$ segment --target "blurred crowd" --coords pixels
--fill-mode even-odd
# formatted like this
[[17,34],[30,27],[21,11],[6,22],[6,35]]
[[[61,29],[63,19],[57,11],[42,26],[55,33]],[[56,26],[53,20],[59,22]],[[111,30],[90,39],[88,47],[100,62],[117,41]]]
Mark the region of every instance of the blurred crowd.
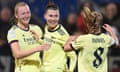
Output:
[[[71,10],[61,18],[60,22],[66,29],[70,35],[77,34],[75,35],[82,34],[86,34],[86,26],[84,24],[83,17],[81,16],[82,8],[85,6],[89,7],[90,9],[94,11],[94,10],[99,12],[102,13],[103,17],[103,24],[109,24],[111,25],[113,29],[120,41],[120,2],[118,3],[108,0],[107,1],[109,2],[101,3],[96,3],[100,1],[94,0],[76,0],[77,6],[77,11],[78,12],[74,11],[73,7],[71,7]],[[12,23],[13,23],[11,19],[13,18],[14,10],[13,10],[16,3],[22,0],[0,0],[0,72],[13,72],[14,64],[14,58],[12,56],[10,48],[7,42],[7,32],[12,25]],[[109,60],[110,58],[112,62],[113,63],[109,65],[115,65],[114,68],[117,68],[119,71],[115,70],[111,68],[113,66],[110,66],[110,72],[120,72],[120,59],[119,60],[120,54],[120,49],[118,48],[119,49],[110,48],[109,53]],[[38,16],[35,12],[37,11],[32,10],[32,18],[30,22],[31,23],[36,24],[43,28],[45,23],[43,19],[42,20],[39,14]],[[23,0],[24,1],[30,4],[31,3],[38,0]],[[61,2],[65,3],[64,0],[61,0]],[[115,60],[113,59],[117,57],[119,57]],[[57,2],[57,0],[53,0],[56,2]],[[43,1],[45,0],[41,0],[39,1]],[[102,31],[105,32],[105,30]],[[77,32],[81,31],[80,32],[80,33]],[[33,6],[36,7],[38,6]],[[50,0],[46,0],[48,1]],[[42,4],[41,6],[43,6]],[[58,1],[59,3],[59,0]]]

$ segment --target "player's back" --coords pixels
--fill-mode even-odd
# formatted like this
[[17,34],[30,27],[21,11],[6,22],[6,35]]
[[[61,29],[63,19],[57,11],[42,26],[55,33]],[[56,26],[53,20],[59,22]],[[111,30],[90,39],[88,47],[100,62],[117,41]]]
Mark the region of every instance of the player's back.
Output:
[[[78,48],[76,46],[76,50],[77,49],[80,49],[78,61],[79,72],[107,72],[107,56],[108,48],[111,44],[112,43],[111,41],[111,37],[109,35],[105,34],[93,35],[94,34],[89,34],[87,35],[79,36],[78,38],[74,43],[76,42],[76,45],[78,42]],[[75,47],[74,45],[73,43],[73,47]]]

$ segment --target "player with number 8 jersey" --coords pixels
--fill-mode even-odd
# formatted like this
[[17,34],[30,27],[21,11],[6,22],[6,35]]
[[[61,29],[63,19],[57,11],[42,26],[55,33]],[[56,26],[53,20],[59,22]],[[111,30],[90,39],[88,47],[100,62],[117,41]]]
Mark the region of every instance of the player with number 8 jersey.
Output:
[[74,42],[71,43],[73,44],[71,44],[74,49],[76,50],[80,50],[79,56],[78,59],[78,71],[81,72],[107,72],[107,60],[108,62],[106,55],[107,57],[108,47],[112,44],[112,40],[110,36],[105,34],[101,34],[103,33],[96,35],[91,34],[85,35],[83,35],[79,36]]
[[115,43],[117,45],[119,45],[118,40],[116,36],[113,32],[111,28],[112,27],[107,24],[104,24],[103,27],[105,30],[109,32],[109,34],[106,34],[101,32],[102,16],[100,13],[96,12],[91,12],[88,7],[87,9],[86,6],[83,11],[83,17],[84,17],[87,28],[88,34],[84,35],[81,35],[77,37],[71,36],[73,37],[70,37],[66,43],[65,47],[64,45],[64,49],[65,51],[76,50],[81,52],[79,52],[78,61],[78,72],[108,72],[108,66],[107,62],[108,64],[107,56],[108,48]]

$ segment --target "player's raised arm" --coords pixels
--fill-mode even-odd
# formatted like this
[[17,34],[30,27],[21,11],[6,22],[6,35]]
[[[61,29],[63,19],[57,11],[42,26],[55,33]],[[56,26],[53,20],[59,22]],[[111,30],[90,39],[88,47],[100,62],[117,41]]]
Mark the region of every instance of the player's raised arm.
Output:
[[102,27],[107,31],[114,40],[116,45],[117,48],[119,45],[119,41],[116,35],[113,31],[111,26],[107,24],[104,24]]

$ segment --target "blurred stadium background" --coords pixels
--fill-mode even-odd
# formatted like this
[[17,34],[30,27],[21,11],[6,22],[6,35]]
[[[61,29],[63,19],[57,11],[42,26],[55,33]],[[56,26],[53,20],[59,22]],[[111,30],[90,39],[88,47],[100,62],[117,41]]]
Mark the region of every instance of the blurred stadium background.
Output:
[[[83,5],[84,6],[88,6],[92,9],[98,11],[102,13],[104,17],[103,23],[108,23],[112,26],[114,31],[117,35],[120,42],[120,0],[0,0],[0,32],[0,72],[13,72],[14,66],[14,60],[12,56],[11,55],[10,47],[9,46],[5,41],[6,41],[6,37],[7,31],[10,25],[10,21],[13,16],[14,12],[14,7],[17,2],[23,1],[28,3],[31,9],[32,15],[31,23],[37,24],[41,26],[44,26],[45,22],[43,17],[45,8],[49,1],[52,1],[59,6],[60,12],[60,23],[64,23],[63,22],[68,16],[71,12],[76,14],[77,16],[78,22],[79,24],[79,17],[80,11]],[[120,48],[110,48],[109,51],[108,55],[109,61],[109,72],[120,72]]]

